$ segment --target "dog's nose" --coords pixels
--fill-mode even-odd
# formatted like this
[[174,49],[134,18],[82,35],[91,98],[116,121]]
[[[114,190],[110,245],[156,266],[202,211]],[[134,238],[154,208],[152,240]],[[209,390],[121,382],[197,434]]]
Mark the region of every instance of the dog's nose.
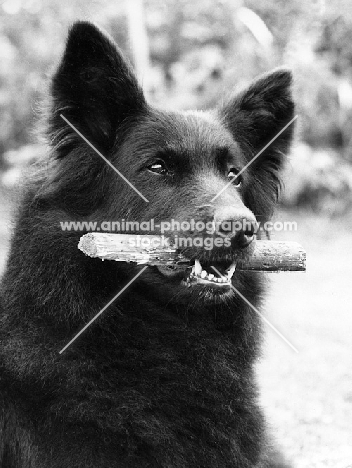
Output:
[[253,225],[249,225],[243,229],[236,232],[235,232],[233,237],[231,237],[231,244],[233,248],[238,248],[243,249],[245,248],[253,241],[254,237],[255,229]]
[[217,227],[217,232],[231,239],[231,246],[235,249],[244,249],[253,241],[257,226],[257,222],[253,213],[249,209],[245,208],[237,210],[230,207],[216,212],[215,216],[215,220]]

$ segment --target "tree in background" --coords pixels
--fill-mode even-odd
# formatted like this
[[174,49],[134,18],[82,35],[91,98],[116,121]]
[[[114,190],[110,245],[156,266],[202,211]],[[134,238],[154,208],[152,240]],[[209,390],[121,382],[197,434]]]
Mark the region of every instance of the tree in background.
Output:
[[[0,169],[6,159],[12,164],[19,160],[26,160],[37,154],[37,147],[32,147],[32,132],[46,87],[46,77],[62,51],[67,29],[76,19],[91,19],[107,30],[136,65],[149,95],[154,102],[175,108],[194,107],[203,108],[216,105],[224,94],[231,91],[235,82],[240,86],[260,73],[285,62],[293,69],[296,80],[296,89],[300,118],[300,138],[312,148],[333,148],[329,153],[335,162],[344,161],[351,164],[352,143],[350,128],[352,116],[352,16],[347,0],[331,0],[326,7],[324,0],[305,2],[298,0],[177,0],[93,0],[88,2],[83,0],[50,0],[7,0],[0,5]],[[316,158],[306,158],[307,172],[312,171],[312,179],[323,178],[312,162]],[[133,40],[137,35],[140,42],[130,40],[129,31],[133,33]],[[308,200],[315,196],[310,191]]]

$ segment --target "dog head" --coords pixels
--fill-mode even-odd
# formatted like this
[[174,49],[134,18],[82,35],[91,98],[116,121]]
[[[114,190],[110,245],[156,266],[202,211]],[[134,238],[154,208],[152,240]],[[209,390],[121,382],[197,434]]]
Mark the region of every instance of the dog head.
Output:
[[[235,256],[250,251],[258,221],[269,220],[278,195],[283,159],[289,148],[293,132],[293,125],[288,125],[293,118],[294,106],[291,95],[291,73],[285,69],[278,69],[259,78],[241,92],[235,93],[215,109],[208,112],[182,112],[160,110],[148,104],[132,70],[113,41],[92,24],[80,21],[71,28],[63,57],[51,82],[51,107],[48,124],[48,137],[53,150],[54,169],[40,192],[41,201],[58,205],[66,212],[100,221],[106,220],[127,219],[140,222],[153,219],[155,224],[170,223],[169,231],[163,233],[175,238],[180,235],[176,223],[187,223],[181,233],[183,238],[191,239],[180,249],[191,262],[191,268],[186,271],[151,267],[145,281],[158,286],[184,288],[186,294],[205,294],[208,298],[231,293],[231,285],[240,282],[240,273],[233,276]],[[217,226],[214,231],[195,229],[197,221]],[[235,224],[239,228],[227,230],[224,226]],[[222,280],[215,271],[226,277]]]

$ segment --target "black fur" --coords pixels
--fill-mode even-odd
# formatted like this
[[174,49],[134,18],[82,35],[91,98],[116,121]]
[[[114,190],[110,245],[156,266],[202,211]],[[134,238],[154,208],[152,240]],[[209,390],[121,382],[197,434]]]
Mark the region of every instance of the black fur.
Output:
[[[207,113],[164,112],[147,104],[130,68],[112,41],[91,24],[80,22],[72,26],[63,58],[52,80],[49,108],[46,119],[49,153],[29,179],[19,209],[6,271],[1,286],[0,468],[123,468],[127,467],[214,468],[285,467],[284,462],[276,461],[258,402],[253,366],[259,352],[261,327],[258,316],[231,290],[224,294],[216,294],[207,288],[186,288],[177,273],[168,277],[155,267],[149,267],[62,356],[58,351],[142,268],[85,257],[76,247],[82,232],[62,232],[58,222],[70,219],[114,220],[124,218],[136,220],[203,219],[253,212],[258,218],[268,219],[276,202],[280,169],[292,135],[291,126],[243,174],[242,188],[231,187],[212,203],[212,199],[228,180],[226,176],[229,167],[242,168],[293,116],[289,71],[277,70],[263,77],[217,110]],[[260,305],[263,289],[262,274],[238,272],[232,282],[256,307]],[[60,113],[70,120],[150,201],[145,202],[61,119]],[[219,249],[208,252],[196,247],[186,253],[207,263],[225,259],[228,254]],[[158,176],[146,168],[161,158],[170,170],[167,176]]]

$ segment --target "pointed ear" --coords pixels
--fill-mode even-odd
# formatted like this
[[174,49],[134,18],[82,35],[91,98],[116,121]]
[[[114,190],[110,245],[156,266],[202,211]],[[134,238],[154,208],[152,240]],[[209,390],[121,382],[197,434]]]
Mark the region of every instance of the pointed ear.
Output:
[[[290,71],[285,69],[278,69],[261,77],[255,81],[246,89],[234,97],[219,111],[225,125],[230,131],[245,153],[248,162],[260,152],[294,117],[294,105],[291,93],[292,76]],[[284,155],[289,149],[293,134],[294,126],[292,123],[285,131],[281,133],[259,157],[249,166],[250,171],[263,169],[267,174],[271,173],[274,179],[278,178],[277,174],[282,165]]]
[[97,145],[102,151],[108,151],[114,143],[118,126],[126,119],[142,111],[145,105],[143,93],[130,66],[123,57],[114,42],[105,34],[92,24],[87,22],[76,22],[70,30],[62,60],[52,79],[51,88],[51,107],[49,119],[49,135],[51,143],[58,149],[57,154],[61,157],[65,155],[83,142],[70,126],[62,119],[61,114],[84,135],[92,144]]

